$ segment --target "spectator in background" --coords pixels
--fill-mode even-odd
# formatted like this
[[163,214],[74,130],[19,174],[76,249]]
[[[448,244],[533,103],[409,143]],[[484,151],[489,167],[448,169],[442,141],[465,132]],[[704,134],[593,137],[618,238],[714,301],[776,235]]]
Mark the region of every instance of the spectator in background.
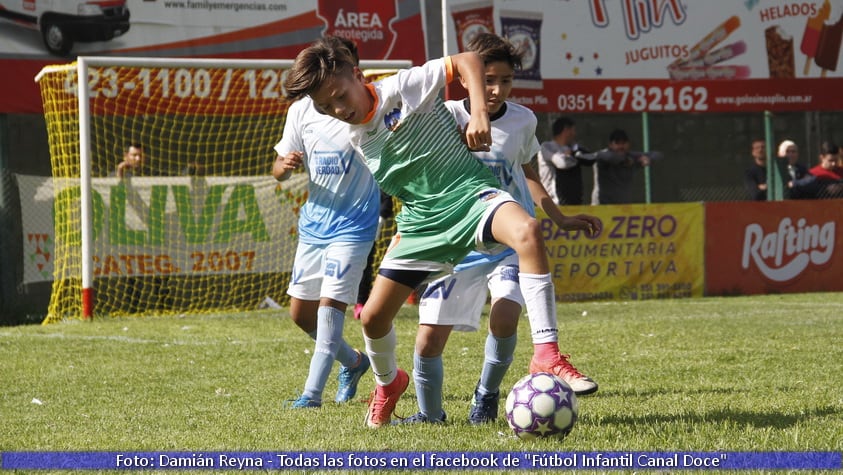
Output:
[[616,129],[610,133],[608,147],[595,153],[579,154],[580,159],[595,161],[594,170],[594,186],[592,194],[592,205],[605,204],[622,204],[634,202],[633,196],[632,181],[636,170],[649,166],[652,160],[661,158],[661,153],[653,151],[648,153],[630,151],[631,145],[630,139],[624,130]]
[[753,164],[744,172],[744,182],[751,200],[762,201],[767,200],[767,172],[766,145],[764,139],[754,139],[751,143],[751,156],[753,160]]
[[150,170],[148,165],[145,160],[144,148],[141,143],[133,142],[126,147],[121,163],[120,161],[112,175],[121,178],[129,178],[133,176],[148,176],[153,175]]
[[808,171],[807,167],[799,162],[798,146],[792,140],[785,140],[778,146],[778,157],[786,167],[787,172],[786,181],[789,197],[795,199],[811,197],[803,188],[798,185],[802,179],[808,175]]
[[555,204],[579,205],[583,203],[583,186],[581,165],[591,166],[594,162],[578,158],[583,153],[588,153],[575,143],[576,133],[576,126],[574,121],[567,117],[559,117],[552,124],[553,139],[541,144],[541,148],[538,154],[538,165],[541,182]]
[[815,178],[816,198],[839,198],[843,197],[843,167],[840,166],[841,160],[839,155],[840,149],[836,144],[830,141],[824,141],[820,147],[819,164],[809,170],[809,174]]

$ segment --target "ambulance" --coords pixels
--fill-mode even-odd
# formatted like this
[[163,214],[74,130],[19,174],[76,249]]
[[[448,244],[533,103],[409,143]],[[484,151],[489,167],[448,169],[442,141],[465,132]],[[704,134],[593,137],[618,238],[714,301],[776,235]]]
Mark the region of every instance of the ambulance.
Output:
[[75,42],[105,41],[124,34],[130,29],[130,14],[125,0],[0,0],[0,18],[40,31],[44,43],[48,51],[59,56],[67,56]]

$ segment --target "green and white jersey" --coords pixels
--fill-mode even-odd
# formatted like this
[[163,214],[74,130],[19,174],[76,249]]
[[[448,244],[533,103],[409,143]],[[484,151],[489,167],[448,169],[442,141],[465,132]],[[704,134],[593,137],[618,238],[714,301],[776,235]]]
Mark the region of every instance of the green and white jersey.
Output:
[[[535,114],[524,106],[506,101],[495,115],[490,116],[492,131],[492,144],[489,151],[478,151],[472,152],[475,157],[495,174],[501,184],[501,188],[518,201],[531,217],[535,217],[535,207],[522,166],[529,164],[540,148],[535,134],[537,123]],[[454,269],[458,271],[476,265],[503,260],[507,256],[515,253],[513,249],[507,248],[495,256],[488,253],[472,252]],[[445,105],[460,126],[464,127],[470,119],[467,100],[447,101]]]
[[440,270],[433,263],[455,264],[478,245],[476,231],[488,208],[501,195],[499,182],[490,170],[475,158],[463,142],[454,119],[439,96],[440,91],[453,76],[450,58],[442,58],[405,70],[367,86],[375,102],[364,123],[350,126],[350,142],[361,153],[381,190],[402,201],[402,210],[396,217],[398,233],[383,262],[394,268]]

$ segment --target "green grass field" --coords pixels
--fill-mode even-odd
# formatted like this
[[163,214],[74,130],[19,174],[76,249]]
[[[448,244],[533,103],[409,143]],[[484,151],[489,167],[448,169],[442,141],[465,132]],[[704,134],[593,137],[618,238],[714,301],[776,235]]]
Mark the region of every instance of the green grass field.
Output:
[[[566,440],[521,441],[513,436],[501,415],[495,425],[475,427],[466,422],[470,396],[479,374],[485,333],[453,333],[445,354],[445,407],[450,421],[444,426],[401,426],[372,430],[364,427],[365,402],[375,381],[369,375],[362,380],[358,400],[341,406],[329,401],[321,409],[291,410],[282,406],[303,387],[313,345],[309,338],[294,326],[285,310],[202,316],[105,319],[88,322],[0,327],[0,451],[273,451],[278,450],[337,451],[843,451],[843,292],[661,301],[560,304],[560,348],[572,355],[572,362],[601,385],[597,394],[580,398],[580,419]],[[399,365],[410,370],[417,309],[406,305],[397,319]],[[527,318],[522,318],[515,360],[504,383],[505,390],[526,373],[531,351]],[[346,322],[346,337],[353,346],[362,347],[360,323],[350,318]],[[402,416],[417,412],[412,384],[397,407]],[[326,389],[326,400],[334,400],[336,367]]]

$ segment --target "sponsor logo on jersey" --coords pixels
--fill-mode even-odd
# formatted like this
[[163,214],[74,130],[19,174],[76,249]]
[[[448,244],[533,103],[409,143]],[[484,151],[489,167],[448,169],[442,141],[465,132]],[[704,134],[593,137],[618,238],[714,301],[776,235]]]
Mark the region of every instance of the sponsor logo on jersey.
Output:
[[502,185],[509,187],[513,181],[513,176],[510,167],[505,159],[483,159],[482,161],[496,176]]
[[354,151],[352,150],[344,153],[335,151],[314,151],[315,165],[313,168],[316,174],[321,175],[342,175],[348,172],[354,158]]
[[487,202],[492,200],[494,199],[500,195],[500,190],[487,190],[482,192],[478,195],[478,199],[481,201]]
[[386,113],[384,116],[384,124],[386,128],[393,132],[397,129],[400,124],[401,116],[400,103],[398,107],[394,108],[391,112]]

